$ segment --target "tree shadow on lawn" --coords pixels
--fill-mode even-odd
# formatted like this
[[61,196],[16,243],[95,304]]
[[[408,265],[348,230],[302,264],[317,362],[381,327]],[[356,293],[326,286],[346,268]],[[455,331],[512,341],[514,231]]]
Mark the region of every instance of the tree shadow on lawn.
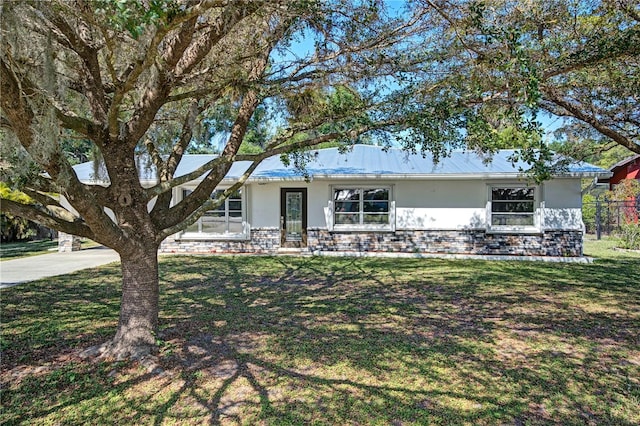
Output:
[[120,301],[120,268],[118,262],[103,267],[21,284],[12,288],[0,290],[2,305],[2,314],[0,344],[2,351],[2,369],[12,368],[19,364],[37,366],[53,360],[65,351],[71,351],[79,347],[86,347],[105,340],[114,334]]
[[[69,336],[61,340],[49,335],[37,335],[31,342],[12,335],[2,340],[10,359],[6,370],[3,356],[3,404],[22,401],[22,405],[8,410],[7,424],[50,417],[68,423],[70,416],[80,422],[195,423],[361,424],[494,423],[633,424],[640,386],[634,378],[638,373],[639,299],[637,281],[629,283],[639,265],[561,265],[496,262],[469,262],[430,260],[340,259],[245,257],[172,257],[161,261],[161,315],[160,352],[154,364],[116,363],[91,364],[73,357],[48,371],[28,374],[14,385],[11,374],[25,364],[54,363],[74,347],[105,338],[106,331],[114,332],[118,305],[118,272],[108,268],[74,276],[86,285],[37,285],[24,297],[5,292],[11,304],[9,322],[21,323],[19,316],[30,318],[23,332],[35,333],[48,317],[57,319],[56,330]],[[58,389],[59,396],[46,395],[37,389]],[[57,380],[51,379],[60,369],[69,372]],[[27,361],[16,359],[18,349],[25,352]],[[20,395],[33,395],[32,401],[20,399]],[[29,346],[35,340],[40,349]]]

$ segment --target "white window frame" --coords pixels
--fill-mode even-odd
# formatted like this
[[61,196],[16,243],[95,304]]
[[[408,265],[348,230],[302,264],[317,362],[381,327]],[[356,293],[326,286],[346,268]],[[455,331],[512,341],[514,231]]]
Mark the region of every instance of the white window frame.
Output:
[[[179,235],[179,239],[190,240],[248,240],[250,237],[250,228],[247,219],[247,208],[246,204],[247,196],[247,186],[240,187],[241,215],[242,232],[227,232],[229,231],[214,233],[215,232],[187,231],[182,231]],[[226,222],[228,229],[229,209],[229,198],[227,198],[223,201]],[[192,190],[195,188],[183,187],[180,191],[180,197],[184,197],[184,191]],[[227,189],[226,187],[218,187],[213,191],[223,191]],[[196,223],[199,223],[199,229],[201,229],[201,223],[202,217],[200,217]]]
[[[494,233],[539,233],[542,231],[544,203],[540,200],[542,191],[540,185],[532,185],[524,183],[491,183],[487,189],[487,195],[486,214],[487,232]],[[493,189],[502,189],[533,188],[533,211],[531,214],[533,218],[533,225],[492,225],[492,207],[493,201],[492,197]]]
[[[394,196],[393,185],[348,184],[342,185],[331,185],[330,190],[328,207],[326,216],[327,226],[330,231],[340,232],[341,231],[347,232],[352,231],[377,231],[388,232],[395,231],[395,212],[396,206]],[[362,194],[364,190],[369,190],[372,189],[382,189],[387,190],[389,195],[388,204],[388,223],[382,224],[335,224],[335,191],[342,190],[358,190],[360,193],[359,208],[358,213],[362,222],[364,215],[364,200]]]

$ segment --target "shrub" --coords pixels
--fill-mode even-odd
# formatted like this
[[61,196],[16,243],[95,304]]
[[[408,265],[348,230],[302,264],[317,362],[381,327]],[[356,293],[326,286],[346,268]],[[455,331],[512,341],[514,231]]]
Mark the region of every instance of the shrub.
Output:
[[621,248],[637,250],[640,250],[640,224],[634,223],[629,223],[621,225],[620,230],[618,235],[619,239],[619,244]]
[[[0,213],[0,241],[5,242],[9,242],[29,239],[37,235],[39,225],[26,219],[6,213]],[[25,194],[19,191],[12,190],[6,183],[0,181],[0,196],[3,198],[23,202],[29,202],[30,198]]]

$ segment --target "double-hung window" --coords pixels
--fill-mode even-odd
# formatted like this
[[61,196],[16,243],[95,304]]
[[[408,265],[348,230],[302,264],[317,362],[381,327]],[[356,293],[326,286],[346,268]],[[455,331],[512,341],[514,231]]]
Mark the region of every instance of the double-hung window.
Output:
[[364,228],[379,229],[390,228],[392,204],[390,187],[333,187],[333,221],[334,229]]
[[[186,236],[205,237],[209,236],[221,238],[228,237],[239,237],[244,233],[243,208],[243,198],[242,189],[235,191],[218,206],[206,212],[194,223],[185,229]],[[212,200],[219,197],[224,190],[215,190],[211,195]],[[183,198],[190,194],[191,190],[183,190]]]
[[532,229],[537,226],[536,219],[536,191],[535,187],[525,186],[494,186],[490,188],[490,227],[495,230],[504,229]]

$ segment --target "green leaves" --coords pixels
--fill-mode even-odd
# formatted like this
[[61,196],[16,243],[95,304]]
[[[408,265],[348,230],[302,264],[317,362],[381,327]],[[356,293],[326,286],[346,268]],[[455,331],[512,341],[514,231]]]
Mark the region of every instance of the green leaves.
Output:
[[98,0],[96,9],[98,13],[102,13],[107,18],[107,22],[116,30],[127,30],[132,37],[136,40],[144,32],[147,26],[160,26],[167,22],[180,13],[180,5],[174,0],[152,0],[148,1],[136,0]]

